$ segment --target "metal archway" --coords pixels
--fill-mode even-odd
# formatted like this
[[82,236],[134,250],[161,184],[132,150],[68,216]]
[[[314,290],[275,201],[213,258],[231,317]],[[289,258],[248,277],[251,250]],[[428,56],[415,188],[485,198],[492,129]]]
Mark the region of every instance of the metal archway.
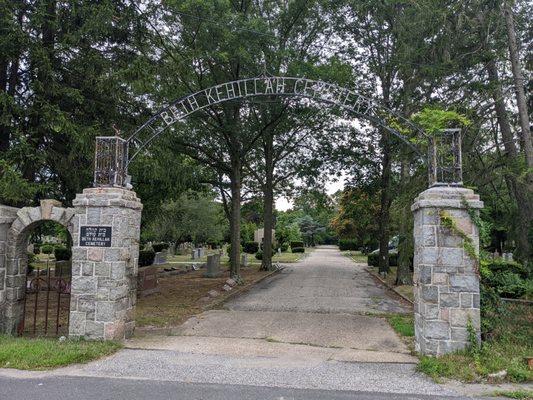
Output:
[[[97,137],[94,182],[94,186],[126,186],[128,166],[137,155],[168,128],[177,122],[183,120],[194,113],[214,105],[234,100],[268,96],[300,97],[330,104],[348,111],[356,117],[365,119],[387,130],[424,158],[425,154],[396,129],[391,126],[393,121],[408,127],[422,138],[430,139],[420,127],[398,114],[373,100],[347,88],[322,81],[296,77],[271,76],[243,79],[219,84],[180,98],[158,112],[131,134],[128,139],[117,137]],[[134,146],[134,150],[131,155],[129,150]]]

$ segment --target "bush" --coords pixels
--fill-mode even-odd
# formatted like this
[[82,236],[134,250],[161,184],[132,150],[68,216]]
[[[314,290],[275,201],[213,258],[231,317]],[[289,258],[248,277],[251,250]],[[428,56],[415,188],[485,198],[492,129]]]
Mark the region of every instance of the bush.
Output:
[[[372,253],[368,254],[368,264],[369,266],[378,267],[379,265],[379,252],[375,252],[377,253]],[[393,267],[394,266],[398,266],[398,254],[396,253],[389,253],[389,266]]]
[[342,251],[351,250],[358,250],[357,241],[353,239],[340,239],[338,242],[339,249]]
[[54,251],[54,246],[50,244],[46,244],[41,247],[41,252],[48,255],[53,253]]
[[292,253],[303,253],[305,252],[305,248],[303,247],[292,247]]
[[154,243],[152,246],[154,252],[160,252],[164,250],[169,248],[169,245],[166,243]]
[[[231,257],[231,249],[232,247],[231,242],[227,247],[227,255]],[[242,246],[240,246],[240,250],[242,253]]]
[[259,250],[259,244],[256,242],[250,241],[244,243],[243,250],[244,252],[250,254],[254,254],[258,252]]
[[59,246],[54,249],[54,254],[56,261],[66,261],[70,260],[72,256],[72,250],[63,246]]
[[527,270],[522,264],[512,261],[508,261],[498,258],[493,260],[482,260],[480,264],[480,271],[481,283],[488,291],[489,287],[496,294],[501,297],[512,298],[519,298],[530,293],[533,285],[533,280],[529,278]]
[[304,242],[302,241],[291,241],[290,244],[291,249],[295,248],[304,247]]
[[155,257],[155,251],[151,250],[141,250],[139,253],[139,259],[138,261],[139,267],[143,267],[152,265],[154,261]]
[[40,254],[40,245],[38,244],[34,244],[33,251],[33,252],[35,255]]
[[256,251],[255,258],[258,260],[262,260],[263,258],[263,253],[262,251],[258,251],[257,253]]
[[288,251],[288,247],[289,247],[287,243],[282,243],[279,245],[279,249],[280,248],[282,252],[286,252]]

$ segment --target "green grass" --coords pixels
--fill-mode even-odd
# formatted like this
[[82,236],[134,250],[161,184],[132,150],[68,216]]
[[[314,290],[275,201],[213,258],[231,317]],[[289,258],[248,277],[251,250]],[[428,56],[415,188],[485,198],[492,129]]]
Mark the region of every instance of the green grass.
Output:
[[350,258],[357,263],[360,263],[367,264],[367,259],[369,258],[365,255],[364,255],[359,251],[343,251],[342,254]]
[[506,398],[517,399],[522,400],[533,399],[533,391],[527,390],[517,390],[515,391],[497,391],[492,394],[493,396],[508,397]]
[[407,337],[413,337],[415,333],[414,332],[414,319],[413,315],[401,315],[395,314],[386,317],[392,327],[399,335]]
[[43,370],[50,369],[77,363],[85,363],[114,353],[122,347],[120,343],[109,341],[99,341],[67,340],[60,343],[58,339],[40,338],[25,338],[4,336],[0,336],[0,368],[11,368],[27,370]]

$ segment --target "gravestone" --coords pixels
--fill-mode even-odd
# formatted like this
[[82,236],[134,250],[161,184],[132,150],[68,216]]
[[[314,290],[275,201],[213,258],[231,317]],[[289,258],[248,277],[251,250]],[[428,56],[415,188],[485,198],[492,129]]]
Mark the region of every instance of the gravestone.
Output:
[[166,251],[161,251],[163,252],[156,252],[155,254],[154,263],[152,264],[156,265],[159,265],[166,264],[167,261],[166,256]]
[[149,266],[147,267],[139,268],[138,279],[138,294],[142,297],[161,292],[158,283],[158,268],[153,266]]
[[220,276],[221,275],[220,268],[220,260],[218,256],[216,255],[208,255],[207,257],[207,261],[206,272],[204,276],[210,278],[215,278]]
[[243,267],[247,267],[248,265],[248,254],[244,253],[245,254],[241,254],[241,266]]

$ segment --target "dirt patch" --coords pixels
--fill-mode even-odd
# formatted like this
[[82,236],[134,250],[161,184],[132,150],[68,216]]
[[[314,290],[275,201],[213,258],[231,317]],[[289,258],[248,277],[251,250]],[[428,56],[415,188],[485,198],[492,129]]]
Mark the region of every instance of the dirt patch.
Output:
[[[220,278],[203,278],[204,270],[193,271],[183,275],[171,276],[163,276],[159,278],[160,293],[138,298],[136,309],[136,325],[142,327],[167,327],[179,325],[192,316],[201,312],[212,303],[218,302],[227,293],[221,290],[224,283],[229,277],[229,271],[225,270]],[[246,285],[254,282],[272,272],[269,271],[260,271],[254,267],[241,269],[241,275]],[[220,296],[207,300],[203,300],[212,289],[220,292]]]

